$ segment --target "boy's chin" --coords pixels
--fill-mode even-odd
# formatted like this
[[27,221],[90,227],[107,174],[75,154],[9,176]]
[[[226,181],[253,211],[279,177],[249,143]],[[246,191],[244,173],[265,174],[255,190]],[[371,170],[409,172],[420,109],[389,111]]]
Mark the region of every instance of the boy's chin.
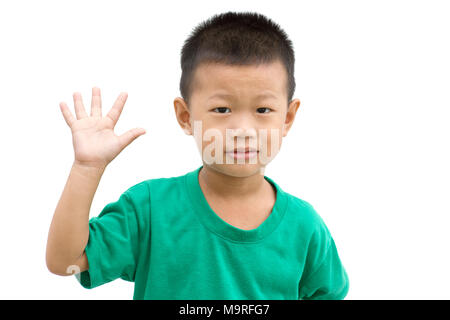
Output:
[[264,166],[259,163],[254,164],[248,163],[238,164],[240,163],[228,164],[220,164],[214,163],[206,166],[212,169],[226,175],[236,177],[248,177],[253,175],[258,174],[264,175]]

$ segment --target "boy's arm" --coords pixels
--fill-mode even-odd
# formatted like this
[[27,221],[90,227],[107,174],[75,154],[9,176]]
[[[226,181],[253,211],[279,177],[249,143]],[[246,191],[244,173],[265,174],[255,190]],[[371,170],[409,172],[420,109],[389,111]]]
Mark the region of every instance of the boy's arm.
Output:
[[71,128],[75,159],[64,189],[54,213],[48,236],[46,255],[46,263],[50,272],[60,275],[70,275],[74,272],[80,272],[88,269],[88,262],[84,250],[89,238],[89,214],[92,201],[102,175],[107,165],[127,146],[139,136],[145,133],[145,130],[137,128],[130,130],[117,137],[113,130],[121,113],[127,97],[127,93],[121,93],[106,116],[102,118],[101,107],[100,89],[93,87],[92,92],[91,115],[86,114],[80,93],[73,94],[76,118],[72,114],[65,103],[60,103],[61,111],[67,124]]
[[104,168],[89,167],[78,164],[74,162],[62,194],[57,206],[52,220],[48,237],[46,258],[48,269],[53,273],[60,275],[71,275],[73,271],[81,272],[88,269],[88,263],[86,255],[84,251],[89,237],[89,227],[88,223],[91,204],[104,170]]

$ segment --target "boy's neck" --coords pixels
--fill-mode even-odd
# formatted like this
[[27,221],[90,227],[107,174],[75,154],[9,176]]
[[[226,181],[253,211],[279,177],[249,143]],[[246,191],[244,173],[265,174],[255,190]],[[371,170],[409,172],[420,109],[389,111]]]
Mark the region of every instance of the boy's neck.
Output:
[[240,199],[247,199],[257,197],[267,192],[268,183],[271,189],[272,187],[269,182],[267,182],[263,175],[258,172],[251,176],[245,177],[237,177],[224,174],[208,167],[204,165],[199,172],[199,182],[203,190],[207,187],[208,193],[212,194],[223,199],[235,200]]

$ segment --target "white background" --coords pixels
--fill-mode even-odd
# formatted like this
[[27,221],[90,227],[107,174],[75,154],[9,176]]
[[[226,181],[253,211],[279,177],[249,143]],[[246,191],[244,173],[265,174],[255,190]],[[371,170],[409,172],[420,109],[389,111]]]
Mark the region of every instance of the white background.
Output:
[[302,101],[295,122],[278,155],[264,173],[273,179],[286,191],[311,203],[329,227],[350,278],[350,290],[346,299],[449,299],[450,271],[450,176],[449,127],[450,107],[450,7],[447,1],[166,1],[77,1],[1,1],[0,6],[0,134],[1,144],[0,299],[132,299],[134,284],[118,280],[91,290],[83,289],[74,278],[52,275],[46,268],[45,253],[48,230],[53,213],[66,181],[73,159],[71,135],[59,109],[59,102],[66,101],[73,112],[72,92],[81,91],[86,107],[90,108],[91,87],[101,87],[104,115],[122,90],[128,92],[129,97],[116,128],[118,135],[136,126],[148,130],[120,154],[106,170],[92,205],[91,216],[96,216],[107,203],[115,201],[125,189],[145,179],[182,175],[198,167],[201,162],[193,137],[186,136],[175,120],[172,100],[179,95],[180,53],[183,42],[196,25],[214,14],[229,11],[257,11],[279,23],[293,41],[296,54],[296,97]]

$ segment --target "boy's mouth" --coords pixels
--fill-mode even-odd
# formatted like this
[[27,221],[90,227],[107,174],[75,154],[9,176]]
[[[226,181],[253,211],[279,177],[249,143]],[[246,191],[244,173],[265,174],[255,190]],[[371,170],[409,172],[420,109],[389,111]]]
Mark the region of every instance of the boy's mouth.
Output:
[[251,148],[236,148],[236,149],[228,151],[225,153],[229,156],[236,159],[249,159],[255,157],[258,153],[259,152],[257,149]]

